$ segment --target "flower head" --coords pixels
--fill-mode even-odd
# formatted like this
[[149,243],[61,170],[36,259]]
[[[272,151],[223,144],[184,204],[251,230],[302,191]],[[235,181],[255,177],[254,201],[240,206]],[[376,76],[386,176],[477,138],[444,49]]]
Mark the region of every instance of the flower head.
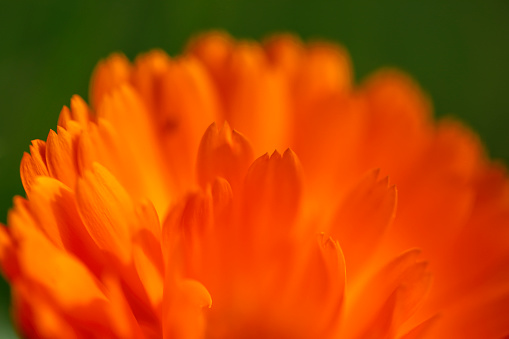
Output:
[[352,72],[348,54],[338,46],[324,42],[304,44],[292,36],[278,35],[261,44],[235,40],[222,33],[210,33],[192,40],[183,56],[172,58],[158,50],[140,56],[132,63],[118,53],[99,63],[91,79],[90,107],[78,95],[61,111],[57,129],[50,132],[46,141],[35,140],[21,161],[21,177],[27,198],[16,197],[6,227],[0,227],[0,263],[12,287],[14,319],[21,335],[31,338],[424,338],[501,338],[509,333],[509,183],[504,167],[487,159],[476,135],[454,120],[433,121],[429,100],[412,80],[396,70],[380,71],[359,86],[352,85]]

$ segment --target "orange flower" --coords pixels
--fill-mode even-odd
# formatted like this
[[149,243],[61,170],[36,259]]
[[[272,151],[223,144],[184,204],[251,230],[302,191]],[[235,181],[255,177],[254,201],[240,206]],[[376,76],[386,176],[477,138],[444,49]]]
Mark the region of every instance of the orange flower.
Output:
[[509,183],[504,167],[487,159],[475,134],[454,120],[433,121],[429,101],[412,79],[392,69],[379,72],[357,88],[352,86],[352,72],[347,52],[329,43],[304,44],[290,36],[275,36],[264,43],[236,42],[223,33],[211,33],[193,40],[184,55],[174,59],[157,50],[138,57],[132,65],[123,55],[113,55],[98,65],[91,80],[90,107],[76,95],[61,112],[56,132],[51,130],[46,141],[35,140],[21,163],[21,178],[28,198],[16,197],[6,227],[0,227],[0,259],[4,273],[12,287],[14,320],[23,337],[33,338],[500,338],[509,335]]

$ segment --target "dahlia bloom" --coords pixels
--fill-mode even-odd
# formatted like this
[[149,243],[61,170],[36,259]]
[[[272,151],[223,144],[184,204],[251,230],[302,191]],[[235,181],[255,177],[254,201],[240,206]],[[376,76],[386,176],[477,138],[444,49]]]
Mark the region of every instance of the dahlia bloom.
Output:
[[98,64],[91,81],[89,107],[78,95],[61,111],[56,131],[50,131],[46,141],[35,140],[21,160],[21,177],[27,198],[16,197],[6,227],[0,227],[0,259],[2,270],[12,287],[13,317],[21,336],[29,338],[498,338],[509,335],[509,181],[504,167],[488,159],[476,135],[451,118],[434,122],[429,100],[409,77],[395,70],[382,70],[358,86],[352,85],[352,70],[347,53],[338,46],[322,42],[306,44],[289,35],[274,36],[263,43],[235,41],[224,33],[209,33],[192,40],[184,54],[174,59],[158,50],[140,56],[132,63],[117,53]]

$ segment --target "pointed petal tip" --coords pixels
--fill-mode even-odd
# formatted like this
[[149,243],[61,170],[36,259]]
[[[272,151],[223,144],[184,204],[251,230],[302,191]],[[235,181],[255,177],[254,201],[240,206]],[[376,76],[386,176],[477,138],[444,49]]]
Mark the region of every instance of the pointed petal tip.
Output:
[[270,156],[270,159],[279,159],[281,158],[281,154],[276,148]]
[[224,120],[221,130],[229,131],[231,134],[231,127],[227,120]]

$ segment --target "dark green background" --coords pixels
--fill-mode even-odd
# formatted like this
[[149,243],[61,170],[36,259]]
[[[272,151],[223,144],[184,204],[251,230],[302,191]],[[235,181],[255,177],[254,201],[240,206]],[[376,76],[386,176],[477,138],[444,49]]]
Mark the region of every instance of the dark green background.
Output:
[[[259,39],[273,32],[284,31],[295,32],[303,38],[325,38],[342,43],[350,51],[358,81],[381,66],[396,66],[410,73],[433,98],[436,115],[454,114],[478,131],[492,156],[508,162],[509,94],[509,1],[350,1],[217,1],[193,0],[175,2],[123,1],[77,2],[60,0],[2,3],[0,10],[0,220],[4,223],[13,195],[23,194],[19,176],[19,162],[31,139],[45,139],[49,130],[55,127],[59,111],[75,92],[87,98],[89,76],[96,62],[114,51],[122,51],[131,59],[137,54],[155,47],[162,48],[172,54],[177,54],[191,35],[210,28],[223,28],[235,36]],[[8,319],[8,292],[5,282],[0,289],[0,339],[13,336]]]

